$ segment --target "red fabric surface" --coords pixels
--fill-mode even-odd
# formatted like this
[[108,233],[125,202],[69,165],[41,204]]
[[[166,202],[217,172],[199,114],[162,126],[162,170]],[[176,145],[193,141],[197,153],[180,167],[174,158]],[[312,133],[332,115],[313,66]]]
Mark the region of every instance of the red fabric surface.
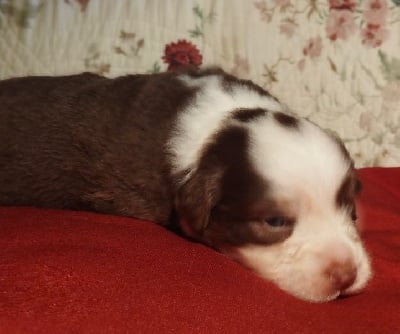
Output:
[[364,187],[360,202],[362,207],[364,238],[368,249],[372,256],[375,276],[363,294],[323,304],[311,304],[295,299],[224,256],[204,246],[187,241],[152,223],[132,219],[78,212],[23,208],[0,208],[0,333],[126,333],[375,333],[400,333],[400,168],[386,169],[372,168],[359,171]]

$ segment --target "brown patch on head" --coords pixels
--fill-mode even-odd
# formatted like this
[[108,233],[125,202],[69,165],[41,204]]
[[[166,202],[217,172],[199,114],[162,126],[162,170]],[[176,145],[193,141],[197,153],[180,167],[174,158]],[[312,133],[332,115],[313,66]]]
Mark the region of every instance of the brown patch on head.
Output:
[[[186,207],[186,211],[182,213],[178,206],[178,212],[182,218],[183,225],[182,229],[197,230],[196,234],[191,236],[216,248],[221,248],[252,243],[270,244],[284,240],[291,234],[293,227],[289,226],[278,228],[270,226],[264,221],[268,218],[286,216],[283,206],[268,196],[268,182],[261,177],[254,169],[248,156],[249,148],[249,135],[246,129],[239,127],[231,126],[220,131],[205,149],[197,170],[192,178],[200,180],[200,182],[195,182],[190,179],[186,184],[187,189],[180,198],[185,204],[189,200],[192,204]],[[205,196],[201,194],[196,201],[192,201],[195,192],[208,193],[203,189],[208,188],[212,184],[212,200],[208,201],[205,209],[203,201]],[[199,224],[197,216],[207,217],[207,222]],[[192,226],[193,222],[196,226],[188,228],[188,223]],[[189,211],[192,216],[188,219]],[[212,175],[218,175],[217,179]]]
[[215,204],[219,197],[219,193],[221,170],[215,166],[200,166],[188,179],[180,188],[177,192],[176,202],[175,204],[180,216],[180,224],[181,228],[186,235],[195,239],[200,239],[208,225],[210,212],[212,208]]
[[337,208],[345,208],[351,215],[354,222],[357,218],[355,202],[355,199],[361,190],[362,186],[360,181],[357,177],[354,167],[354,163],[350,155],[343,142],[340,138],[334,131],[326,130],[327,134],[333,139],[338,146],[338,148],[343,157],[344,161],[347,161],[349,165],[349,169],[344,178],[340,186],[337,191],[335,200]]
[[244,122],[249,122],[254,120],[260,117],[264,116],[269,112],[266,110],[261,108],[258,108],[254,109],[239,109],[235,110],[232,114],[232,118],[239,121]]
[[295,117],[279,112],[277,112],[273,114],[276,121],[281,125],[288,128],[292,128],[295,129],[299,127],[299,121]]
[[336,204],[338,208],[344,208],[350,212],[353,220],[356,220],[356,216],[355,199],[356,195],[361,191],[361,183],[357,177],[355,172],[353,168],[345,175],[342,183],[339,188],[336,195]]

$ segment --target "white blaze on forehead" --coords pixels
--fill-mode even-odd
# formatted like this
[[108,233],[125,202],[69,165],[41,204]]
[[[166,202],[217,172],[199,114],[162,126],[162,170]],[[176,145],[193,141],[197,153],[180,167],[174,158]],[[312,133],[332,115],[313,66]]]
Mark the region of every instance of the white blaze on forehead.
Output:
[[288,127],[280,124],[269,114],[266,118],[261,118],[256,122],[249,123],[250,136],[252,144],[250,154],[256,168],[260,174],[271,183],[272,189],[285,195],[284,191],[289,191],[296,196],[305,192],[313,199],[320,201],[328,196],[330,201],[329,205],[332,205],[331,201],[335,199],[336,194],[344,178],[350,167],[350,163],[335,140],[321,129],[310,122],[302,119],[298,119],[298,127]]
[[279,111],[283,109],[281,104],[270,97],[261,95],[256,91],[250,87],[239,83],[232,83],[229,90],[224,89],[222,82],[223,78],[219,75],[210,75],[194,78],[187,75],[182,75],[178,78],[188,86],[198,89],[193,99],[181,114],[178,119],[174,135],[172,139],[168,144],[168,148],[175,158],[174,165],[175,173],[190,167],[198,161],[202,148],[207,142],[219,129],[223,127],[224,123],[231,113],[240,108],[262,108],[273,111]]

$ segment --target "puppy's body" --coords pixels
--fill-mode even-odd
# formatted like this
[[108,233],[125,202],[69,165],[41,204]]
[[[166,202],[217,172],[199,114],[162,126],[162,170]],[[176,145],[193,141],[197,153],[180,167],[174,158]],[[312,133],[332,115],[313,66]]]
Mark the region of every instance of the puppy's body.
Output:
[[130,76],[113,79],[87,74],[59,78],[41,77],[13,79],[0,82],[0,205],[25,205],[86,210],[136,217],[167,225],[177,222],[185,235],[222,251],[293,294],[307,300],[318,301],[331,300],[339,295],[361,291],[370,277],[370,264],[356,231],[354,197],[357,191],[357,183],[352,162],[343,145],[335,138],[310,122],[282,113],[283,106],[265,91],[248,81],[239,80],[219,70],[194,71]]
[[0,185],[0,203],[4,205],[29,205],[59,208],[84,209],[143,218],[163,224],[167,224],[173,205],[173,196],[165,145],[169,139],[178,112],[194,92],[168,74],[153,76],[129,76],[111,80],[90,73],[67,77],[36,77],[6,80],[0,83]]

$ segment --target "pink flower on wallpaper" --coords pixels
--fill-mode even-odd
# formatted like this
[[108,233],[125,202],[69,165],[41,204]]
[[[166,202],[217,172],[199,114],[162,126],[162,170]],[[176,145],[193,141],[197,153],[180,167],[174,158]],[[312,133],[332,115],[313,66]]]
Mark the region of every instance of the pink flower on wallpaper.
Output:
[[338,10],[334,9],[330,10],[326,30],[329,38],[334,41],[340,39],[346,40],[350,36],[357,30],[357,26],[354,20],[354,17],[352,12],[348,10]]
[[284,11],[291,6],[291,1],[289,0],[274,0],[275,4],[280,8],[280,11]]
[[264,21],[269,22],[272,20],[272,13],[270,9],[268,7],[266,2],[264,1],[259,1],[254,3],[255,8],[260,12],[261,19]]
[[177,42],[173,42],[165,46],[164,54],[162,57],[163,61],[168,64],[168,71],[176,70],[186,65],[192,65],[198,68],[202,63],[202,56],[200,52],[194,44],[188,41],[184,40],[178,40]]
[[365,22],[366,22],[364,27],[361,31],[361,39],[363,44],[369,47],[375,48],[381,46],[383,42],[387,40],[390,31],[386,27],[386,21],[388,13],[388,6],[386,0],[367,0],[365,9],[363,15]]
[[280,32],[285,35],[289,38],[293,36],[296,28],[297,28],[298,24],[292,19],[291,18],[287,18],[283,20],[282,21],[280,25]]
[[378,24],[374,24],[368,23],[366,27],[361,30],[361,39],[363,44],[369,47],[376,48],[376,47],[380,47],[384,41],[388,38],[389,32],[384,26]]
[[356,7],[356,1],[354,0],[329,0],[329,7],[332,11],[332,9],[337,10],[347,10],[354,11]]
[[309,39],[306,44],[306,45],[303,49],[303,54],[306,56],[308,56],[313,59],[319,57],[321,53],[322,49],[322,41],[321,37],[317,36],[319,37]]
[[303,71],[305,67],[305,60],[304,58],[300,60],[297,64],[298,69],[301,71]]
[[378,24],[385,24],[388,12],[388,8],[387,1],[385,0],[368,0],[366,3],[366,8],[363,13],[364,18],[367,23]]
[[280,7],[284,7],[290,5],[290,0],[274,0],[275,4]]
[[[90,0],[75,0],[75,2],[76,2],[80,5],[81,9],[81,10],[83,13],[86,9]],[[64,3],[70,4],[70,0],[63,0],[66,2]]]

